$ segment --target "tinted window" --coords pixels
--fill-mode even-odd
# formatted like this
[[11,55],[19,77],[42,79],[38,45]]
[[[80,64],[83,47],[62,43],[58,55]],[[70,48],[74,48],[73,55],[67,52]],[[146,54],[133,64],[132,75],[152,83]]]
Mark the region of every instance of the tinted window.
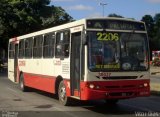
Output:
[[27,58],[31,58],[32,56],[32,50],[33,42],[33,38],[29,38],[25,40],[25,57]]
[[58,57],[68,57],[69,55],[69,48],[70,36],[70,32],[68,31],[64,31],[60,32],[57,32],[56,37],[56,47],[55,56]]
[[50,34],[46,34],[44,37],[43,48],[43,57],[45,58],[49,58],[54,56],[54,47],[55,37],[54,33],[48,33]]
[[43,36],[41,35],[42,36],[38,36],[34,37],[34,41],[33,50],[33,56],[34,58],[38,58],[42,57],[42,48]]
[[14,43],[10,43],[9,48],[9,58],[12,59],[14,58],[14,51],[15,47]]
[[148,52],[147,35],[142,33],[137,33],[117,32],[109,32],[103,33],[105,32],[88,31],[88,57],[89,69],[92,71],[97,71],[95,72],[104,71],[139,71],[139,70],[143,71],[148,69],[148,62],[147,62],[149,59]]
[[20,40],[19,45],[19,58],[23,58],[24,56],[24,40]]

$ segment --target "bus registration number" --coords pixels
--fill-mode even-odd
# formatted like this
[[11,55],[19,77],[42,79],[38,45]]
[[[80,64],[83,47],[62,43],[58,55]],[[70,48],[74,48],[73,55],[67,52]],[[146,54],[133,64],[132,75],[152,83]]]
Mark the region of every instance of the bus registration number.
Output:
[[101,72],[99,72],[99,76],[102,77],[110,77],[111,75],[111,73]]

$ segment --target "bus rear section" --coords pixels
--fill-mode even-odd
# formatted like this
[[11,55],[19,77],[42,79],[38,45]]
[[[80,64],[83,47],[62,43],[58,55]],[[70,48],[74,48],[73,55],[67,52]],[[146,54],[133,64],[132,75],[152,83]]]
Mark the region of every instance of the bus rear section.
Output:
[[8,77],[11,81],[16,82],[17,82],[17,74],[18,60],[18,43],[17,38],[13,38],[9,40],[8,51]]

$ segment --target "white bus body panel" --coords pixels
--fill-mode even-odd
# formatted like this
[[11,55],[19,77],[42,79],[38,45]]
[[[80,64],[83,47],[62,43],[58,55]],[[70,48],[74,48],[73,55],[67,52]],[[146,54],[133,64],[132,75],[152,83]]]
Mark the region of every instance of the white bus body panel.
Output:
[[14,59],[8,59],[8,77],[11,81],[15,82],[14,77]]

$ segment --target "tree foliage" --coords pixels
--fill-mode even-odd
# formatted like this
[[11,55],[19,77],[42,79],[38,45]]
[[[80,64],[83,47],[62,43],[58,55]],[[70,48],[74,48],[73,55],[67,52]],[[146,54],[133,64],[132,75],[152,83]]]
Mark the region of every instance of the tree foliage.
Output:
[[111,13],[113,14],[109,14],[108,17],[113,17],[124,18],[123,16],[115,14],[116,13]]
[[[8,47],[8,40],[9,38],[29,33],[46,28],[52,27],[58,25],[68,22],[73,21],[73,19],[63,8],[49,5],[50,4],[50,0],[0,0],[0,48],[4,48],[6,51]],[[160,50],[160,12],[153,17],[150,15],[146,15],[142,17],[142,22],[143,20],[146,24],[147,29],[149,38],[151,51],[154,50]],[[108,16],[111,17],[116,17],[123,18],[123,16],[119,15],[113,13]]]
[[150,43],[150,48],[151,52],[153,50],[160,50],[160,13],[156,14],[153,18],[151,15],[146,15],[142,17],[142,22],[143,20],[146,24],[146,26],[148,33],[148,35]]
[[63,9],[60,7],[53,6],[48,5],[50,4],[50,0],[0,0],[0,47],[7,49],[7,45],[8,41],[9,38],[29,33],[46,28],[52,27],[57,25],[72,21],[73,20],[71,16]]

